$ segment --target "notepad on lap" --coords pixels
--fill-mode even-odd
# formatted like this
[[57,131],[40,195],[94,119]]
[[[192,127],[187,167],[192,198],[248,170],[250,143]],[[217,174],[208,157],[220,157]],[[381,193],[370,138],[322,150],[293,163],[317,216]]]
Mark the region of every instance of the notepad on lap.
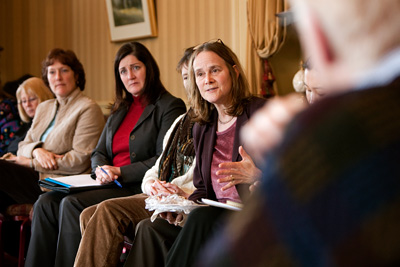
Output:
[[231,202],[231,201],[227,203],[223,203],[208,199],[202,198],[201,200],[203,203],[208,205],[231,210],[239,211],[241,210],[243,206],[241,203]]
[[108,188],[109,187],[115,187],[115,184],[113,183],[103,185],[91,177],[90,174],[84,174],[80,175],[67,176],[54,178],[49,177],[39,181],[39,186],[52,190],[68,193],[87,190]]

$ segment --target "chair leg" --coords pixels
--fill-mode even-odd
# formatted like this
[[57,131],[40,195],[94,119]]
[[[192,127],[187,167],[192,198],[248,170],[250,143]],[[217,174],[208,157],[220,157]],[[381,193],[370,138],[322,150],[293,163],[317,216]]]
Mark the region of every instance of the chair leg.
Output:
[[30,221],[29,217],[23,220],[20,227],[20,233],[19,252],[18,263],[18,267],[23,267],[25,263],[25,253],[26,241],[27,237],[26,237],[28,229],[30,225]]

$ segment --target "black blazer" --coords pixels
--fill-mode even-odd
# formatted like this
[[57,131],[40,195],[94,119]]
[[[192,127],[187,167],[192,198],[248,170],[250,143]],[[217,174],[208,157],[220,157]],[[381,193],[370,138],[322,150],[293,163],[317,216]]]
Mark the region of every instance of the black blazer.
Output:
[[[130,134],[129,147],[131,164],[121,167],[121,176],[118,180],[122,183],[140,187],[142,179],[146,171],[155,164],[156,160],[161,154],[163,149],[162,145],[164,136],[176,118],[181,114],[186,113],[186,106],[182,100],[173,96],[168,92],[164,92],[156,101],[154,104],[148,104],[145,108],[136,125]],[[92,177],[94,177],[94,170],[99,165],[112,165],[113,156],[112,151],[112,141],[115,133],[124,119],[129,107],[123,107],[118,110],[109,117],[101,135],[97,145],[93,152],[91,157],[92,173]]]
[[[205,198],[216,200],[216,196],[212,186],[211,177],[211,165],[215,141],[216,140],[217,122],[217,117],[218,115],[215,109],[211,115],[211,122],[207,124],[203,125],[196,123],[193,129],[194,144],[196,153],[196,164],[193,176],[193,182],[196,189],[188,199],[195,201]],[[237,162],[241,160],[238,150],[239,146],[243,144],[240,139],[240,129],[249,119],[254,112],[265,104],[266,100],[258,97],[253,97],[245,109],[242,115],[238,116],[236,123],[235,138],[234,137],[232,160]],[[249,185],[243,184],[235,185],[242,199],[248,191]]]

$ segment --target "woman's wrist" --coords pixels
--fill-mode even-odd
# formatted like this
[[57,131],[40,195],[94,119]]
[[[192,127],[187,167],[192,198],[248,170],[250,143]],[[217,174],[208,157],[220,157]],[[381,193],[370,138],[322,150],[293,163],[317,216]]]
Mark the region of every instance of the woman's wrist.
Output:
[[40,148],[35,148],[32,152],[32,156],[35,157],[37,157],[36,152],[37,154],[37,150]]
[[151,189],[150,189],[152,185],[154,182],[153,178],[152,180],[147,181],[144,186],[145,192],[147,195],[151,195]]

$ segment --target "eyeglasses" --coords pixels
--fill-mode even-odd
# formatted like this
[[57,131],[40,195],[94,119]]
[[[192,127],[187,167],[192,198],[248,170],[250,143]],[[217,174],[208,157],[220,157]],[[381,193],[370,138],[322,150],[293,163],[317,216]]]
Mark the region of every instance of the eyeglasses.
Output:
[[222,40],[218,38],[219,39],[213,39],[209,41],[205,42],[194,47],[193,50],[195,50],[202,46],[206,44],[219,43],[225,46],[225,45]]
[[39,99],[37,97],[33,97],[31,98],[22,100],[18,103],[25,104],[27,104],[29,102],[30,103],[35,101]]

